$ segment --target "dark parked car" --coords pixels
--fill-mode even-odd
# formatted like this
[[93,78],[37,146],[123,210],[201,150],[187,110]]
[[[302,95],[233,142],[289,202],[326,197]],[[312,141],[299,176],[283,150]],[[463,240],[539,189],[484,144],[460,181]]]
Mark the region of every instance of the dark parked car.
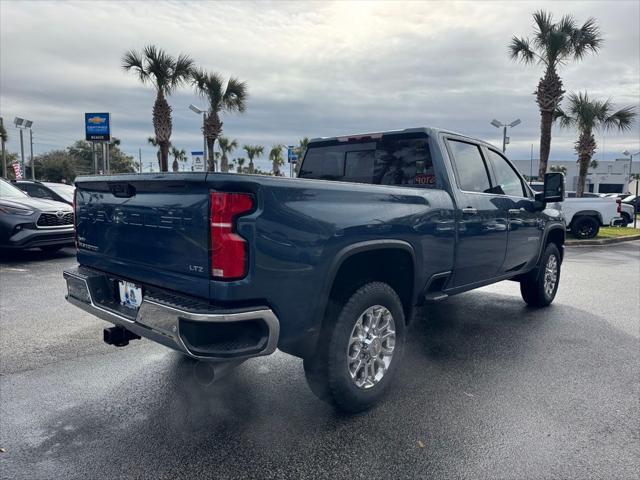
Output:
[[344,411],[358,411],[372,406],[383,394],[398,371],[413,307],[503,280],[517,280],[525,303],[539,308],[551,304],[558,288],[565,241],[565,222],[555,203],[563,200],[564,178],[560,173],[547,174],[543,193],[535,194],[500,150],[484,142],[448,131],[420,128],[400,131],[311,140],[297,179],[216,173],[181,173],[142,175],[95,176],[76,179],[76,205],[79,266],[65,271],[69,302],[115,325],[104,332],[105,341],[118,347],[143,336],[197,359],[233,363],[279,350],[302,358],[306,376],[313,393]]
[[640,212],[640,197],[639,197],[635,195],[632,195],[625,197],[622,201],[623,204],[632,205],[635,209],[636,214]]
[[73,198],[75,187],[72,185],[62,183],[44,182],[24,180],[21,180],[13,182],[16,186],[27,193],[31,197],[58,201],[66,203],[69,205],[73,205]]
[[74,217],[72,207],[65,203],[49,200],[33,198],[28,195],[5,180],[0,179],[0,248],[25,249],[37,247],[48,252],[55,251],[65,246],[74,244]]

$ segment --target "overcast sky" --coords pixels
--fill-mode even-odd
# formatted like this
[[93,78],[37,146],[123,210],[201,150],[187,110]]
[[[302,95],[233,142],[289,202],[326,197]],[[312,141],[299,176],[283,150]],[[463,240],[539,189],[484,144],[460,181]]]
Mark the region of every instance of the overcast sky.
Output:
[[[301,138],[422,126],[445,127],[500,144],[502,134],[489,123],[494,117],[507,123],[519,117],[523,123],[512,130],[508,153],[512,159],[529,159],[532,143],[538,157],[539,115],[533,94],[543,68],[516,64],[507,57],[506,46],[513,34],[528,35],[532,32],[531,12],[543,7],[558,16],[571,12],[579,23],[594,15],[606,40],[600,54],[560,70],[567,91],[586,90],[594,97],[612,97],[618,107],[640,104],[640,1],[593,2],[371,2],[254,2],[202,3],[0,1],[0,7],[0,111],[10,136],[9,151],[19,152],[18,135],[12,124],[15,115],[34,120],[35,154],[66,146],[83,137],[83,112],[111,111],[113,134],[122,140],[122,149],[136,157],[140,146],[144,163],[155,160],[154,150],[145,143],[152,134],[151,112],[155,92],[120,69],[122,53],[154,43],[172,54],[187,53],[202,67],[247,81],[250,94],[246,113],[224,115],[224,134],[245,143],[294,144]],[[201,148],[200,118],[186,108],[191,103],[204,105],[187,86],[168,99],[173,108],[173,144],[188,151]],[[623,149],[640,149],[640,128],[637,123],[631,133],[598,135],[597,160],[618,158]],[[573,160],[576,132],[554,129],[551,159]]]

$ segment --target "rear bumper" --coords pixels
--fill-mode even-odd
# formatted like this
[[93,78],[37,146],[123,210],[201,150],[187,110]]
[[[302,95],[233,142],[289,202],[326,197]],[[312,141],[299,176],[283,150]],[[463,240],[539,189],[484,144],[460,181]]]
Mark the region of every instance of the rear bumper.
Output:
[[145,292],[143,286],[143,300],[138,310],[120,305],[114,296],[114,286],[116,279],[104,273],[83,266],[63,271],[68,290],[66,298],[72,304],[108,322],[119,325],[136,334],[181,352],[193,358],[223,361],[234,359],[243,359],[271,354],[277,349],[280,328],[278,319],[271,309],[262,306],[239,309],[221,309],[188,297],[181,297],[156,291]]

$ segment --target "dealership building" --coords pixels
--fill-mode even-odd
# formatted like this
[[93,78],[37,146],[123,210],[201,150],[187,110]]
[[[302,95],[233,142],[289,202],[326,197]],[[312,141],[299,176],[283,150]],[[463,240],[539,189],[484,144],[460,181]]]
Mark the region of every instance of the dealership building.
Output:
[[[613,161],[603,161],[597,160],[597,168],[589,168],[587,178],[585,191],[597,193],[626,193],[629,191],[630,173],[630,166],[632,174],[640,174],[640,158],[634,157],[633,161],[630,165],[629,157],[617,159]],[[548,167],[547,171],[552,171],[550,167],[564,167],[566,170],[566,184],[567,190],[576,190],[578,175],[578,163],[574,160],[568,161],[549,161]],[[514,160],[513,162],[520,171],[520,172],[529,177],[532,171],[535,176],[538,170],[538,161],[534,159],[532,163],[531,160]]]

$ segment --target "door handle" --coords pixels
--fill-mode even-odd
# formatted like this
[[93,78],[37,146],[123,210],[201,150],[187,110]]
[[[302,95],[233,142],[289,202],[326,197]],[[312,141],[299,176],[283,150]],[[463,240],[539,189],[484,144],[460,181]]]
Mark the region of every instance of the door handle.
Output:
[[509,209],[508,212],[510,214],[519,214],[523,212],[525,210],[521,208],[519,209]]
[[466,208],[462,208],[462,213],[472,215],[477,214],[477,209],[474,207],[464,207]]

